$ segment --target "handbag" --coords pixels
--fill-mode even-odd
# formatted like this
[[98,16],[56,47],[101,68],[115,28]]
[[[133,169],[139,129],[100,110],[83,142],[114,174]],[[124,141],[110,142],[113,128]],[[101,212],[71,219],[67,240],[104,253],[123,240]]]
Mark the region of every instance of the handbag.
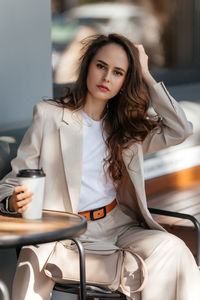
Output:
[[[101,250],[96,253],[91,253],[91,251],[85,253],[86,281],[87,284],[92,285],[97,285],[101,287],[108,288],[113,291],[118,289],[120,287],[128,293],[134,293],[142,291],[144,287],[147,280],[147,271],[145,263],[143,259],[139,255],[135,253],[129,248],[124,249],[116,248],[112,251],[105,251]],[[56,282],[61,283],[77,283],[80,281],[79,264],[79,256],[78,251],[65,246],[60,242],[56,242],[56,244],[44,267],[44,271],[46,275]],[[141,265],[141,271],[143,274],[143,279],[140,287],[134,290],[130,290],[126,288],[124,281],[124,259],[127,252],[131,253],[135,257],[140,261]],[[134,275],[133,278],[134,281]]]

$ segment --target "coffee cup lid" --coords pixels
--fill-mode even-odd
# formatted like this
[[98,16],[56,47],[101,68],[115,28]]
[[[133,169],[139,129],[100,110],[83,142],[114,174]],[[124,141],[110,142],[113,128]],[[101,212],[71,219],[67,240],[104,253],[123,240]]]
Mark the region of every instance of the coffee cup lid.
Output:
[[43,177],[47,175],[44,172],[42,168],[40,169],[25,169],[19,170],[18,175],[17,173],[17,177]]

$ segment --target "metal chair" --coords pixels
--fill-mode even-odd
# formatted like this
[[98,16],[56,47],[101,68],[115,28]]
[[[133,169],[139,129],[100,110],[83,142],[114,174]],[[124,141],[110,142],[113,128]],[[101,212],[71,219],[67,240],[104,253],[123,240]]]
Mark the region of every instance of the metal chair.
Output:
[[[110,299],[108,298],[114,299],[112,298],[121,299],[126,299],[126,296],[122,293],[118,291],[111,291],[105,288],[99,287],[100,286],[89,285],[85,283],[85,258],[84,249],[80,241],[74,238],[73,240],[77,246],[79,251],[80,271],[80,284],[74,284],[68,283],[64,284],[60,283],[55,283],[54,290],[62,292],[74,294],[79,295],[81,300],[86,300],[86,298],[101,298],[99,299],[105,298]],[[157,209],[153,208],[149,208],[149,211],[153,214],[165,215],[170,216],[188,219],[193,222],[196,229],[197,239],[197,263],[199,266],[200,260],[200,223],[193,216],[185,214]],[[19,249],[17,249],[17,254],[19,254]]]
[[[198,220],[194,217],[190,215],[181,213],[163,210],[153,208],[149,208],[150,213],[155,214],[169,216],[175,217],[183,219],[187,219],[191,221],[194,225],[196,230],[196,239],[197,255],[196,257],[197,265],[200,266],[200,224]],[[126,296],[118,291],[114,291],[114,292],[107,289],[103,289],[97,286],[91,286],[86,284],[85,287],[85,296],[91,298],[107,298],[126,299]],[[80,288],[78,284],[62,284],[56,283],[54,289],[58,291],[80,295]],[[84,263],[82,267],[84,271],[85,273],[85,265]],[[81,269],[81,264],[80,267]]]
[[[9,300],[9,293],[7,287],[4,282],[0,280],[0,297],[2,294],[2,299],[5,300]],[[1,300],[1,296],[0,298]]]
[[[61,292],[69,293],[79,295],[80,300],[86,300],[87,297],[92,298],[107,298],[126,299],[126,296],[122,293],[118,291],[112,291],[108,289],[105,288],[105,289],[95,285],[87,285],[85,279],[86,278],[85,273],[85,252],[82,244],[79,240],[75,238],[71,238],[75,243],[78,249],[79,253],[80,279],[80,283],[74,284],[68,283],[64,284],[60,283],[56,283],[54,287],[54,290]],[[18,247],[16,248],[17,258],[18,258],[21,248],[22,247]],[[10,298],[6,298],[6,292],[3,286],[2,291],[3,293],[4,291],[5,298],[3,299],[7,300]]]
[[194,216],[187,214],[177,212],[162,210],[161,209],[149,208],[150,213],[153,214],[163,215],[168,216],[175,217],[177,218],[190,220],[193,224],[195,228],[196,232],[196,247],[197,251],[196,258],[196,262],[199,268],[200,266],[200,223]]
[[85,252],[82,243],[78,240],[74,238],[72,240],[76,243],[79,253],[80,278],[80,284],[72,284],[68,283],[64,284],[60,283],[56,283],[53,289],[57,291],[64,292],[79,295],[81,300],[86,300],[87,297],[92,298],[109,298],[126,299],[126,296],[122,293],[118,291],[114,291],[94,285],[90,285],[86,284],[85,265]]

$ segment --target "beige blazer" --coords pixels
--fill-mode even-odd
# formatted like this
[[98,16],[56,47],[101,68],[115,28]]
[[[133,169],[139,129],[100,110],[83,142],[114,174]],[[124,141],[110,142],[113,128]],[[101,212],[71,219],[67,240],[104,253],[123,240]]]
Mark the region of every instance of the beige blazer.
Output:
[[[44,208],[49,209],[62,210],[77,213],[78,209],[80,191],[82,167],[82,116],[80,111],[72,112],[68,109],[64,109],[49,102],[41,102],[35,106],[34,111],[33,120],[23,139],[18,151],[17,156],[12,162],[12,171],[0,182],[0,200],[12,194],[14,187],[17,183],[16,178],[16,174],[19,169],[30,168],[43,168],[46,174],[46,184],[45,191]],[[143,155],[149,153],[180,143],[192,134],[192,124],[187,120],[185,115],[179,104],[170,96],[163,83],[159,83],[150,88],[150,94],[153,107],[157,114],[162,117],[163,129],[161,133],[158,129],[153,130],[146,138],[143,143],[136,143],[123,152],[123,158],[126,169],[124,179],[117,192],[117,201],[123,211],[129,215],[134,215],[132,211],[136,212],[141,222],[145,222],[152,229],[163,229],[152,218],[147,208],[144,183],[143,164]]]

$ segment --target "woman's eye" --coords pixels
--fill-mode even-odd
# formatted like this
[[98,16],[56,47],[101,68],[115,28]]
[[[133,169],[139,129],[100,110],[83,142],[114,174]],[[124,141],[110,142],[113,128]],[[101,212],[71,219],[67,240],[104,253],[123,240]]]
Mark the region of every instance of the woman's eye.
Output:
[[117,76],[123,76],[123,73],[119,71],[114,71],[114,74]]
[[100,69],[104,69],[104,65],[103,65],[99,63],[98,62],[97,67]]

